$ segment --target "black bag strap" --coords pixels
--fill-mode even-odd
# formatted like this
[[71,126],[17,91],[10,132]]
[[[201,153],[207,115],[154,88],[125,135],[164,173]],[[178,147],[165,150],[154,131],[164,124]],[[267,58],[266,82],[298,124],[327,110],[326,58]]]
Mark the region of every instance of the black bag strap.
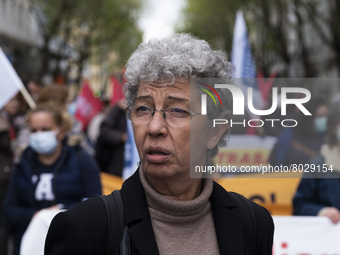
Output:
[[250,201],[243,196],[237,193],[231,192],[227,192],[230,194],[237,206],[236,208],[232,208],[232,212],[233,211],[244,217],[245,222],[245,229],[244,238],[246,245],[247,248],[250,255],[255,255],[256,253],[256,224],[255,213]]
[[[106,245],[106,255],[116,255],[121,254],[121,250],[125,251],[129,249],[129,242],[127,234],[127,228],[124,221],[124,212],[123,205],[121,197],[119,190],[114,190],[111,194],[106,196],[104,195],[98,196],[103,202],[106,208],[108,217],[108,227]],[[122,242],[123,238],[124,234],[124,242]]]

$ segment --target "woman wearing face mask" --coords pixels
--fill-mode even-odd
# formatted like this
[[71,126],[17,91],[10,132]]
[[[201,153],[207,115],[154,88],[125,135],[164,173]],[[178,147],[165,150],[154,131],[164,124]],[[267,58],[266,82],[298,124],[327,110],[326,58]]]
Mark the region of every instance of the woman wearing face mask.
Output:
[[291,164],[304,164],[317,155],[322,145],[325,141],[326,133],[326,128],[328,107],[325,100],[318,98],[314,98],[304,105],[311,113],[313,115],[305,115],[300,112],[297,116],[292,118],[297,120],[298,124],[295,128],[289,127],[284,128],[278,137],[278,141],[275,145],[270,156],[270,164],[279,166],[282,165],[290,167]]
[[[331,105],[327,117],[327,143],[322,146],[320,150],[320,154],[312,159],[309,163],[311,166],[315,166],[315,172],[304,173],[304,178],[301,180],[293,201],[295,215],[322,216],[330,218],[333,223],[338,223],[340,219],[340,150],[340,100]],[[323,170],[318,171],[318,167]]]
[[[47,85],[38,92],[36,104],[44,104],[48,102],[52,102],[58,105],[63,112],[65,120],[68,118],[71,126],[67,133],[69,144],[80,144],[81,147],[92,156],[94,155],[94,150],[89,143],[88,143],[84,134],[81,130],[81,123],[74,118],[74,110],[70,105],[70,97],[69,88],[65,85]],[[21,149],[26,147],[29,142],[29,126],[21,129],[18,135],[19,144],[21,145]],[[20,150],[17,157],[20,158]]]
[[40,104],[39,106],[28,114],[28,122],[31,130],[29,146],[23,153],[21,160],[14,171],[4,204],[5,215],[14,232],[14,254],[19,254],[21,238],[32,218],[42,209],[53,209],[51,208],[67,209],[89,197],[97,196],[101,194],[101,186],[99,174],[99,169],[94,159],[79,146],[68,146],[66,134],[69,130],[71,126],[65,118],[58,106],[52,103]]

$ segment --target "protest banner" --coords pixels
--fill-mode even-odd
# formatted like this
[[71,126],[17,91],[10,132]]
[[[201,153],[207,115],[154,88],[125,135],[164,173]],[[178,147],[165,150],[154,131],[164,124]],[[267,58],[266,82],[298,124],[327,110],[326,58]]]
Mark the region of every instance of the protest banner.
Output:
[[340,255],[340,243],[337,238],[340,236],[340,224],[333,224],[330,219],[323,217],[292,216],[274,216],[273,218],[275,227],[273,251],[273,255]]

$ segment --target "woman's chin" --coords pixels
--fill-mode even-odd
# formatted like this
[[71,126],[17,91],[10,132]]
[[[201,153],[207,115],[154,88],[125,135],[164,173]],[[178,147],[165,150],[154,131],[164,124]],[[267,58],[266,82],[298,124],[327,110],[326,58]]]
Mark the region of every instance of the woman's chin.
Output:
[[185,168],[176,167],[172,165],[162,164],[150,164],[146,163],[142,168],[146,176],[153,178],[160,179],[165,179],[169,178],[169,179],[176,176],[182,176],[186,174],[189,176],[189,167]]

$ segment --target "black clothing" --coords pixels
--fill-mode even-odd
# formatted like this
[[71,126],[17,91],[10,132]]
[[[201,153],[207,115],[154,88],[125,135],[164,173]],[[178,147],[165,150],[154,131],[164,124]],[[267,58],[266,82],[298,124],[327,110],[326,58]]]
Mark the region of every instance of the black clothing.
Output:
[[127,123],[125,114],[124,110],[115,105],[110,111],[102,123],[100,127],[100,133],[96,145],[96,159],[102,171],[121,177],[124,166],[124,150],[125,142],[121,140],[121,138],[124,132],[127,132]]
[[15,167],[11,179],[4,203],[4,212],[8,223],[12,227],[14,234],[14,254],[19,254],[21,239],[35,213],[41,210],[61,203],[65,209],[69,208],[89,197],[96,197],[102,193],[99,171],[99,168],[94,159],[77,145],[68,147],[66,138],[63,142],[61,154],[57,161],[49,166],[45,166],[39,162],[37,153],[29,146],[22,154],[21,161]]
[[8,225],[5,219],[3,209],[3,204],[9,183],[11,172],[13,165],[13,157],[11,149],[11,144],[9,130],[9,126],[5,120],[0,114],[0,254],[7,254],[8,245],[9,229]]
[[0,131],[0,254],[7,254],[9,232],[9,228],[5,219],[3,209],[3,204],[5,199],[6,193],[9,183],[13,162],[12,158],[12,154],[10,146],[10,140],[8,131]]
[[[80,204],[65,212],[59,214],[53,219],[46,239],[45,250],[45,255],[100,255],[105,254],[108,219],[106,209],[102,201],[98,198],[92,198]],[[123,185],[121,192],[125,214],[125,222],[129,228],[128,232],[130,237],[131,245],[131,254],[149,255],[158,254],[158,249],[152,226],[149,212],[144,190],[139,177],[139,173],[137,170],[133,176],[126,180]],[[219,184],[214,183],[212,194],[210,198],[220,254],[245,255],[249,254],[244,241],[244,218],[229,209],[236,206],[231,196]],[[267,255],[272,254],[272,249],[274,225],[271,217],[267,210],[251,201],[254,210],[257,228],[256,229],[257,255]]]

